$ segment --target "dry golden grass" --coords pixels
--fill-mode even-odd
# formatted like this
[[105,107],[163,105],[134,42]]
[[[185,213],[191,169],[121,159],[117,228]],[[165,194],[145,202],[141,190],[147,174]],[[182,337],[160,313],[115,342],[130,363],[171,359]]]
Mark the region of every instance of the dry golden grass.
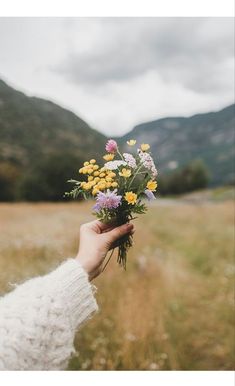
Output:
[[[125,273],[117,266],[114,258],[105,273],[95,281],[98,289],[97,298],[101,311],[76,336],[77,356],[71,360],[70,369],[184,369],[189,370],[222,369],[232,369],[234,361],[234,309],[233,222],[233,205],[230,201],[215,204],[207,203],[194,205],[177,202],[158,201],[156,205],[152,206],[147,215],[141,217],[136,223],[135,245],[129,253],[128,268]],[[1,294],[12,289],[8,283],[18,282],[33,276],[46,273],[67,257],[74,255],[78,244],[78,232],[80,224],[91,219],[89,203],[79,204],[0,204],[0,290]]]

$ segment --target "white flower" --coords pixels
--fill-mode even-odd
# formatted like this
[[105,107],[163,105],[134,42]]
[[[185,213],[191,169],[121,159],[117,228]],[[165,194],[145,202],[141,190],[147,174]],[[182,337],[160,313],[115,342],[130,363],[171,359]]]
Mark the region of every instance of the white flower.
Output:
[[123,153],[123,156],[129,167],[133,168],[134,169],[135,169],[137,165],[136,166],[136,161],[132,154],[128,153]]
[[156,177],[158,173],[156,167],[152,158],[150,154],[146,152],[142,152],[139,148],[138,151],[138,153],[141,160],[141,161],[146,168],[146,169],[150,170],[153,177],[154,178]]
[[116,161],[110,161],[104,164],[104,167],[109,170],[115,170],[119,167],[122,166],[126,166],[127,164],[127,162],[119,160],[114,160]]

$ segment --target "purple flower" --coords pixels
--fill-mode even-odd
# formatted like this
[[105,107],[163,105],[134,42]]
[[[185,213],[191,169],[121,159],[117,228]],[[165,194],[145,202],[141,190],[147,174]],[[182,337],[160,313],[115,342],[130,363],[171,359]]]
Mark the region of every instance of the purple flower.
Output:
[[122,197],[121,195],[117,195],[117,189],[113,190],[115,191],[106,190],[108,191],[106,193],[100,192],[97,195],[96,199],[96,203],[94,207],[93,206],[93,210],[97,212],[104,208],[107,209],[114,209],[118,207],[120,205]]
[[136,161],[134,157],[129,153],[123,153],[123,156],[129,167],[133,168],[134,169],[135,169],[137,165],[136,166]]
[[106,144],[105,148],[108,153],[114,153],[116,152],[118,147],[116,141],[111,139],[106,143]]
[[153,192],[147,189],[144,191],[144,192],[147,197],[148,200],[151,201],[156,199],[156,198],[153,193]]

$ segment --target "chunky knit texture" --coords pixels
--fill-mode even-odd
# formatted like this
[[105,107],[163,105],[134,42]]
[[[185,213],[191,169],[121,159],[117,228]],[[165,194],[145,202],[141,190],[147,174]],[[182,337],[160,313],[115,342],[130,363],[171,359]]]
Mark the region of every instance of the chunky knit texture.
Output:
[[94,287],[89,283],[87,274],[75,259],[69,259],[54,271],[45,276],[31,279],[23,284],[18,286],[15,290],[1,298],[0,303],[0,370],[58,370],[66,368],[70,357],[74,350],[73,342],[76,330],[96,312],[98,308],[96,301],[93,295],[94,291]]

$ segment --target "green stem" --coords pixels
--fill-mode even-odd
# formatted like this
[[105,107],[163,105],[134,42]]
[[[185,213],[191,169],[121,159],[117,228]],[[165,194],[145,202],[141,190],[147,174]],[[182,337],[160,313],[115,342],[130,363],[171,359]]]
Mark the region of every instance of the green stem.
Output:
[[131,186],[135,178],[143,166],[143,164],[141,163],[134,174],[132,179],[131,180],[128,188],[130,189]]
[[119,150],[119,148],[117,148],[117,152],[123,161],[124,161],[124,159],[122,155]]

